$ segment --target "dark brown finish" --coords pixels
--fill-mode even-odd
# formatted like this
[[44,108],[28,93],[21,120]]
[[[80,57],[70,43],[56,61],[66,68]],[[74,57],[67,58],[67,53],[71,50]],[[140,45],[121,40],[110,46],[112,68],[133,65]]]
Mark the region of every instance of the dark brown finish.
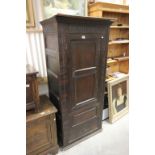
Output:
[[45,42],[46,60],[48,77],[49,95],[51,100],[58,110],[57,117],[58,134],[59,144],[64,147],[65,147],[90,134],[101,129],[101,123],[103,104],[104,85],[105,77],[105,72],[107,52],[107,48],[109,31],[109,27],[112,22],[109,20],[100,18],[82,17],[73,16],[67,15],[60,15],[60,14],[53,17],[42,22],[44,36]]
[[55,114],[57,111],[55,107],[53,105],[49,100],[47,96],[44,95],[40,97],[40,112],[38,113],[36,113],[33,111],[32,110],[27,112],[26,123],[26,133],[27,131],[26,138],[26,145],[27,155],[46,155],[49,153],[56,154],[58,151],[57,138],[56,127],[55,118]]
[[39,93],[38,89],[37,74],[38,73],[32,66],[28,65],[26,67],[26,110],[35,109],[36,112],[40,111],[39,110]]

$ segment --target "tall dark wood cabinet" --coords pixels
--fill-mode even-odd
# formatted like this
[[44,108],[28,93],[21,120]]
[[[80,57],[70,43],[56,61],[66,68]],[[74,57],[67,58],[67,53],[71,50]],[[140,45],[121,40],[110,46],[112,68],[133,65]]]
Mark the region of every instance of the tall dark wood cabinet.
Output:
[[58,112],[56,116],[57,120],[59,145],[65,147],[90,134],[101,129],[101,126],[103,103],[104,86],[105,76],[106,60],[107,54],[107,50],[109,31],[109,26],[113,22],[107,19],[100,18],[82,17],[59,14],[51,18],[43,21],[42,22],[45,43],[46,59],[48,78],[49,93],[50,99],[57,108]]

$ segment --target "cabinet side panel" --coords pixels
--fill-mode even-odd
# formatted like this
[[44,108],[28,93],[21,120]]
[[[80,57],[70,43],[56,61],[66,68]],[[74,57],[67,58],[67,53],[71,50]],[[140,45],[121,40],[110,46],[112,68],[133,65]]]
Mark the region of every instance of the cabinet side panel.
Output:
[[47,68],[48,82],[49,92],[53,94],[58,97],[59,97],[59,86],[58,79],[60,71],[59,60],[59,55],[58,40],[57,29],[57,25],[56,20],[53,20],[53,22],[48,22],[44,24],[43,25],[44,38],[45,44],[46,63]]
[[45,43],[46,61],[47,71],[48,79],[49,97],[52,102],[56,107],[58,110],[58,112],[56,114],[56,118],[57,128],[58,132],[57,133],[58,137],[59,145],[62,145],[62,134],[63,130],[62,125],[61,109],[60,94],[61,93],[59,87],[60,89],[60,75],[61,77],[60,70],[60,64],[59,60],[60,60],[59,53],[59,49],[58,30],[58,25],[56,20],[54,18],[52,22],[49,22],[43,24],[44,39]]

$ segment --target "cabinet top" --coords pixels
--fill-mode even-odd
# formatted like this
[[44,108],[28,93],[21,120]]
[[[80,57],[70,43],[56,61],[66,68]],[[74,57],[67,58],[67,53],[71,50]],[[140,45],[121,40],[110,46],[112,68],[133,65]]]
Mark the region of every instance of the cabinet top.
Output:
[[42,21],[41,20],[41,24],[44,24],[55,19],[58,21],[65,21],[63,20],[68,21],[76,21],[74,20],[79,21],[89,21],[104,22],[108,24],[110,24],[117,19],[113,18],[105,18],[95,17],[85,16],[87,17],[81,16],[76,16],[64,14],[62,14],[59,13],[49,18]]
[[33,111],[35,110],[31,110],[26,113],[26,122],[27,122],[43,117],[57,112],[57,109],[55,107],[46,95],[42,95],[41,97],[40,95],[40,111],[37,113]]

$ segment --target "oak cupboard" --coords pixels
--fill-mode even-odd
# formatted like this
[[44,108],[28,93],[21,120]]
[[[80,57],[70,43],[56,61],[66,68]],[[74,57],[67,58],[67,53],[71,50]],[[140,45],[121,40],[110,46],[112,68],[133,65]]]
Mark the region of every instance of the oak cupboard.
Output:
[[106,19],[75,16],[58,14],[58,15],[52,17],[41,22],[43,29],[44,38],[45,44],[46,60],[48,79],[49,95],[51,100],[58,110],[58,112],[56,115],[58,131],[58,140],[60,146],[65,147],[102,128],[101,124],[102,116],[105,73],[107,54],[107,50],[109,38],[109,27],[113,21]]

